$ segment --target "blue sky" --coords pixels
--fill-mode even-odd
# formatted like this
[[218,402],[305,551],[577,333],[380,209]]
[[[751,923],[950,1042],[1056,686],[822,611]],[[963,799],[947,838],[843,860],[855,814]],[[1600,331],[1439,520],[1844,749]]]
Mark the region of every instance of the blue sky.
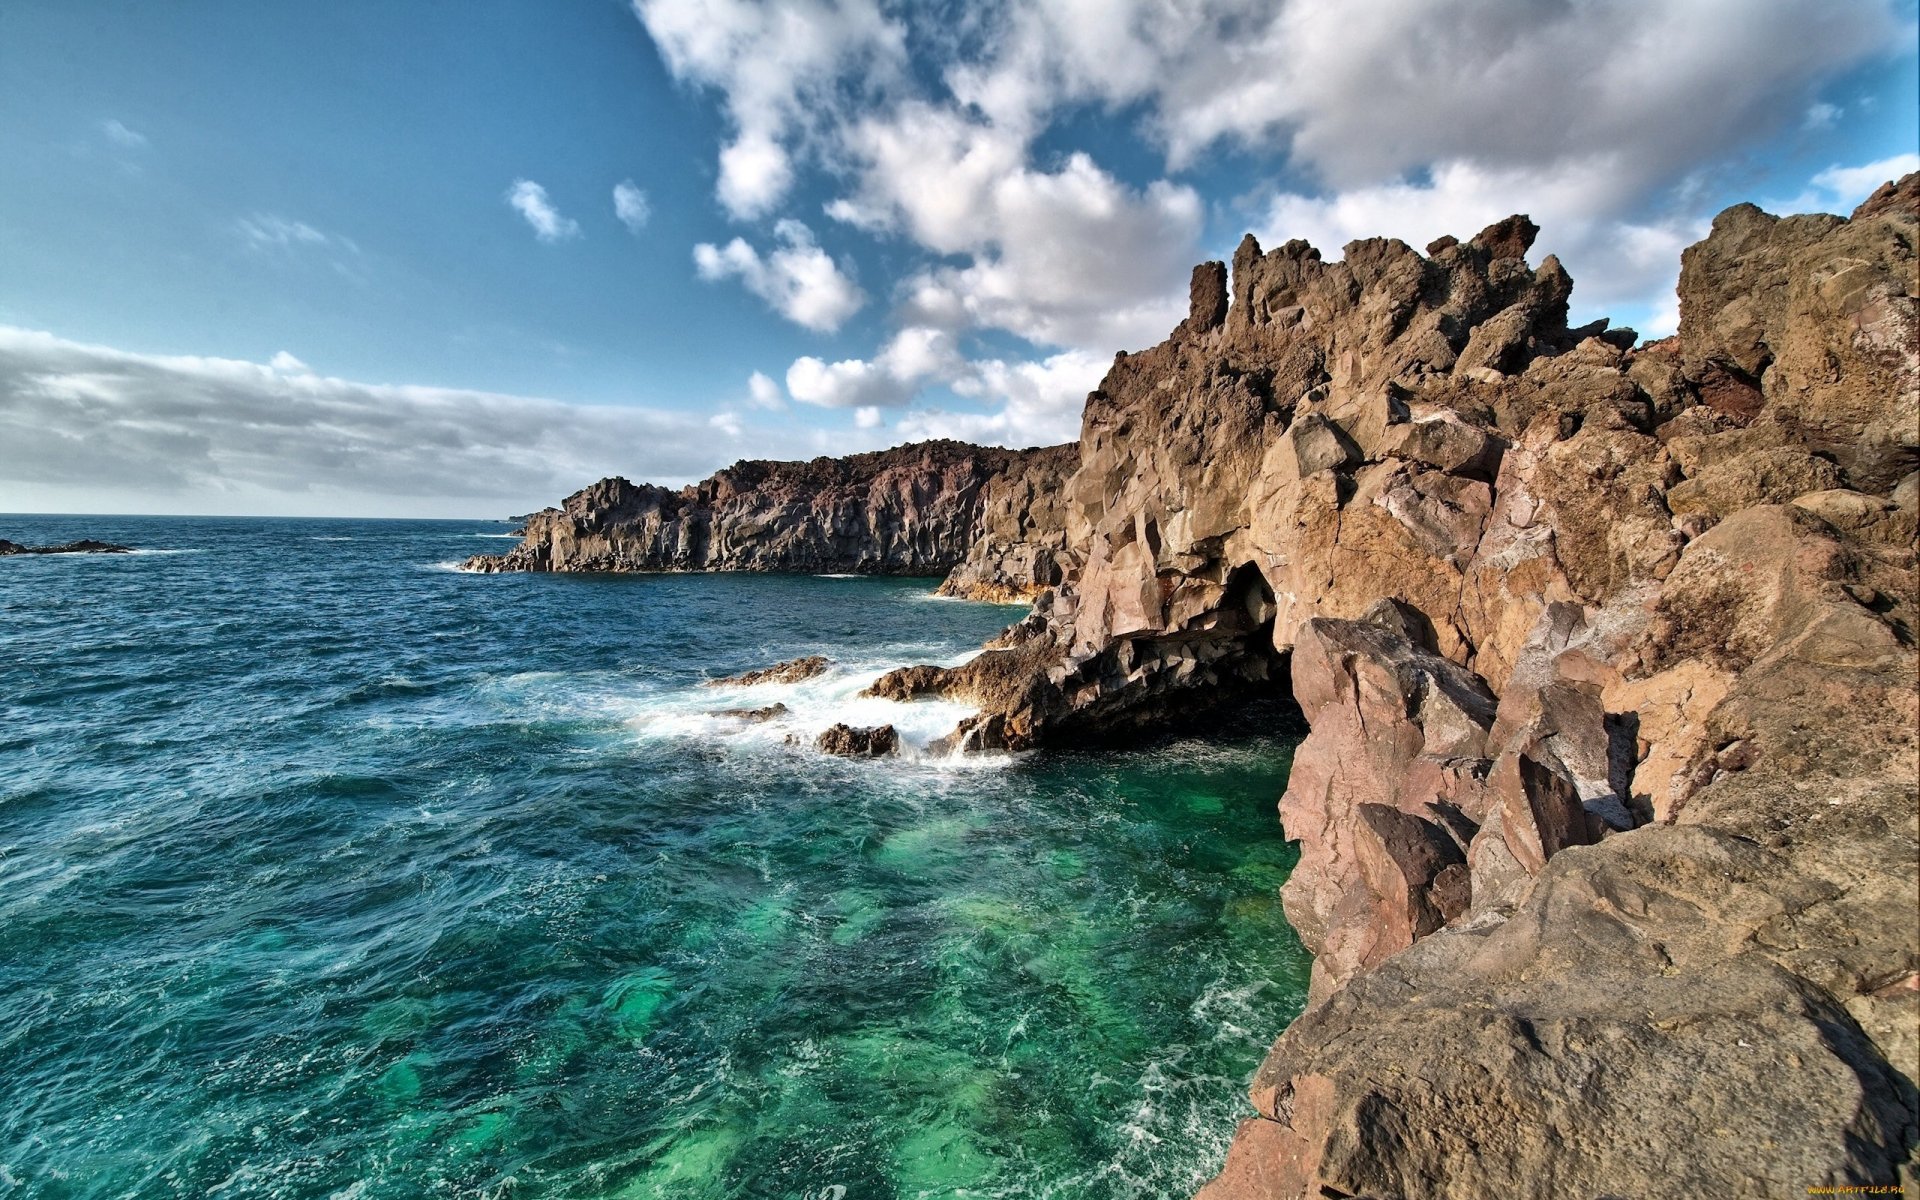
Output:
[[0,25],[0,510],[486,515],[541,505],[607,472],[680,483],[742,456],[832,454],[941,434],[1019,445],[1067,439],[1111,352],[1157,341],[1180,315],[1189,265],[1228,254],[1242,233],[1308,237],[1331,256],[1352,236],[1465,234],[1510,211],[1530,211],[1575,277],[1578,316],[1609,315],[1654,335],[1670,329],[1678,253],[1726,203],[1840,211],[1916,156],[1914,5],[1880,0],[1260,3],[1249,0],[1047,0],[1018,5],[538,0],[300,5],[211,0],[166,4],[8,0]]

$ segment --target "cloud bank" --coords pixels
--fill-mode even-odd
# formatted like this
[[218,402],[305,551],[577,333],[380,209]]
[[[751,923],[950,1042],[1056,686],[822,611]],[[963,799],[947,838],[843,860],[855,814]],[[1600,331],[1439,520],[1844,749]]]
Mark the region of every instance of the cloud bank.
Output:
[[706,475],[726,459],[768,453],[773,439],[733,417],[561,403],[545,399],[457,389],[355,382],[321,375],[284,350],[266,364],[220,358],[139,354],[65,340],[47,333],[0,326],[0,511],[58,505],[70,511],[190,511],[220,513],[458,516],[504,515],[542,506],[608,474],[673,483]]

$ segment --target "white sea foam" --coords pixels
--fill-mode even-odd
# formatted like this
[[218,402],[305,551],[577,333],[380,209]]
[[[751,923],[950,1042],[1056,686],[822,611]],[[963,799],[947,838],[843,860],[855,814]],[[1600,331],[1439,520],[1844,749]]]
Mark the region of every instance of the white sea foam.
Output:
[[[639,737],[650,739],[686,739],[751,753],[796,746],[810,752],[820,734],[838,722],[857,727],[893,725],[900,738],[899,758],[923,766],[972,769],[1002,765],[1006,756],[942,754],[929,750],[930,744],[952,732],[958,723],[978,710],[968,705],[934,698],[904,702],[859,695],[885,672],[913,659],[834,665],[824,674],[801,682],[780,684],[700,686],[666,689],[635,699],[639,708],[626,721]],[[726,710],[763,708],[783,704],[787,711],[763,722],[718,714]],[[940,666],[957,666],[975,656],[976,650],[941,659]]]
[[466,567],[463,560],[445,560],[423,565],[421,569],[446,572],[478,574],[482,573]]
[[[202,548],[137,548],[125,553],[136,556],[167,556],[198,553],[204,552]],[[77,555],[72,557],[97,557],[108,558],[121,557],[121,555],[108,554],[106,555]]]
[[480,538],[491,539],[521,540],[522,535],[511,533],[476,533],[469,536]]
[[310,537],[310,540],[322,542],[342,542],[355,540],[350,536],[316,536]]
[[867,577],[856,573],[822,573],[814,575],[816,578],[837,579],[856,579],[865,578]]

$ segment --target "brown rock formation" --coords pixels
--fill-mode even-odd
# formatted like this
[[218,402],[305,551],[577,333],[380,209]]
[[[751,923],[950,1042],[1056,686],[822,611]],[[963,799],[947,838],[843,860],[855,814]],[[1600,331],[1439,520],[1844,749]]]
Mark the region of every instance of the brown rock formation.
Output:
[[823,752],[843,757],[883,757],[896,753],[898,746],[897,732],[891,724],[874,727],[852,727],[843,723],[834,725],[819,735],[816,744]]
[[1067,567],[1063,490],[1066,479],[1079,467],[1078,446],[1071,444],[1025,452],[988,482],[982,494],[978,538],[939,589],[940,594],[966,599],[1004,603],[1032,600],[1042,591],[1062,583]]
[[1566,327],[1570,281],[1554,259],[1526,263],[1535,228],[1519,216],[1421,255],[1393,240],[1353,242],[1335,264],[1301,242],[1196,269],[1190,315],[1160,347],[1120,358],[1089,402],[1065,509],[1064,577],[990,655],[957,669],[907,668],[875,685],[884,695],[960,695],[983,709],[954,735],[968,746],[1027,746],[1148,726],[1290,678],[1310,725],[1280,810],[1303,855],[1283,894],[1290,919],[1317,957],[1309,1012],[1280,1038],[1254,1086],[1255,1109],[1209,1198],[1508,1194],[1515,1178],[1544,1193],[1761,1195],[1902,1178],[1920,1133],[1920,919],[1916,918],[1915,524],[1920,502],[1920,351],[1916,350],[1915,179],[1910,176],[1845,219],[1728,210],[1683,262],[1680,334],[1637,349],[1632,331]]
[[769,667],[751,670],[736,675],[705,680],[705,687],[746,686],[800,682],[823,674],[831,664],[825,656],[813,655],[782,662]]
[[[525,571],[610,572],[725,570],[920,575],[943,575],[969,558],[990,514],[1001,539],[997,549],[978,554],[978,580],[1018,593],[1025,578],[1058,575],[1047,531],[1049,485],[1070,451],[1012,451],[948,441],[934,441],[877,452],[802,462],[744,461],[678,491],[612,477],[568,497],[563,506],[528,516],[522,542],[504,555],[474,556],[464,567],[479,572]],[[1024,518],[1030,522],[1023,533],[1011,523]]]

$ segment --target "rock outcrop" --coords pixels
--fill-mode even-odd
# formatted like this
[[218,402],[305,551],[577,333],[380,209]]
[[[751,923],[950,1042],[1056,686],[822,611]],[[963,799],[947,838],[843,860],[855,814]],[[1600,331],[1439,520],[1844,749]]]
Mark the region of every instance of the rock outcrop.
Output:
[[1035,746],[1120,733],[1261,692],[1289,692],[1310,721],[1280,811],[1302,857],[1283,894],[1289,917],[1317,958],[1308,1011],[1278,1042],[1254,1083],[1254,1108],[1208,1198],[1504,1195],[1518,1177],[1543,1194],[1798,1194],[1811,1185],[1909,1182],[1920,1125],[1920,933],[1916,777],[1915,532],[1920,504],[1920,377],[1914,176],[1881,190],[1852,216],[1772,217],[1746,205],[1726,211],[1682,263],[1680,333],[1644,346],[1630,330],[1567,326],[1571,281],[1553,257],[1528,264],[1535,228],[1522,216],[1418,252],[1394,240],[1355,241],[1334,264],[1300,241],[1195,269],[1190,315],[1160,347],[1120,357],[1086,407],[1077,470],[1066,486],[1062,577],[991,652],[960,668],[908,667],[875,684],[880,694],[961,696],[982,709],[953,735],[970,748]]
[[[482,572],[772,571],[941,576],[967,561],[974,571],[957,591],[1023,599],[1060,574],[1052,554],[1060,539],[1050,532],[1054,509],[1048,491],[1071,455],[1068,449],[1013,451],[949,441],[932,441],[878,452],[800,462],[743,461],[678,491],[616,478],[601,481],[526,519],[522,542],[504,555],[480,555],[466,561],[465,569]],[[976,546],[989,528],[998,539],[990,550]]]
[[963,561],[952,570],[938,594],[966,599],[1002,603],[1026,601],[1061,583],[1074,565],[1066,552],[1064,485],[1080,464],[1077,443],[1024,452],[1001,473],[992,478],[983,490],[978,535]]
[[84,539],[64,544],[40,546],[30,546],[0,538],[0,556],[27,555],[98,554],[118,554],[134,552],[131,547],[89,539]]
[[824,656],[810,655],[729,676],[713,678],[705,681],[705,686],[712,687],[795,683],[819,676],[830,667],[831,661]]
[[817,748],[828,754],[851,758],[882,757],[896,753],[898,748],[897,730],[891,725],[872,727],[854,727],[838,722],[820,734],[816,742]]

